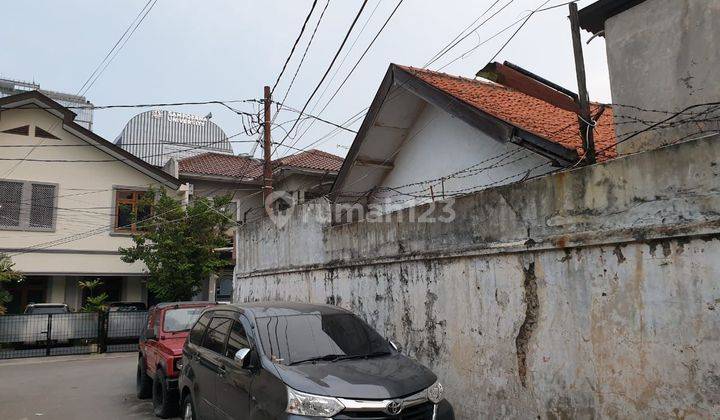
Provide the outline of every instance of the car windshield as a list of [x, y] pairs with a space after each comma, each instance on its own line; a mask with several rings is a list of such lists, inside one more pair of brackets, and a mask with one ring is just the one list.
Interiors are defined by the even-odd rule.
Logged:
[[198, 318], [204, 308], [202, 307], [194, 307], [190, 308], [186, 308], [170, 309], [165, 312], [165, 316], [163, 330], [166, 332], [173, 332], [188, 331]]
[[30, 308], [25, 312], [28, 314], [63, 314], [69, 311], [63, 306], [44, 306], [42, 307], [34, 307]]
[[361, 319], [351, 314], [326, 314], [314, 313], [284, 316], [261, 317], [256, 319], [264, 353], [275, 363], [287, 365], [322, 360], [333, 361], [350, 358], [382, 356], [390, 353], [389, 343]]

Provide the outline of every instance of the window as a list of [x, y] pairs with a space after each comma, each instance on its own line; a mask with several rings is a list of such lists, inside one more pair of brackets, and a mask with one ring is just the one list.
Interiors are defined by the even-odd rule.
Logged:
[[0, 180], [0, 229], [11, 230], [50, 231], [55, 229], [57, 189], [57, 184], [37, 183], [26, 181]]
[[212, 315], [212, 312], [207, 312], [201, 316], [192, 328], [189, 336], [189, 342], [196, 345], [200, 345], [206, 328], [208, 326], [210, 319]]
[[145, 191], [123, 190], [115, 190], [115, 217], [114, 230], [117, 232], [135, 232], [138, 230], [137, 223], [147, 219], [150, 213], [150, 206], [143, 202]]
[[234, 321], [232, 328], [229, 335], [226, 347], [225, 356], [229, 358], [234, 358], [235, 354], [242, 348], [249, 348], [250, 346], [244, 329], [242, 325], [239, 321]]
[[165, 312], [165, 316], [163, 328], [164, 332], [173, 332], [188, 331], [198, 318], [203, 310], [202, 306], [201, 307], [187, 308], [170, 309]]
[[225, 342], [232, 324], [232, 320], [228, 318], [215, 317], [210, 323], [206, 334], [203, 340], [202, 346], [216, 353], [220, 354], [224, 353]]

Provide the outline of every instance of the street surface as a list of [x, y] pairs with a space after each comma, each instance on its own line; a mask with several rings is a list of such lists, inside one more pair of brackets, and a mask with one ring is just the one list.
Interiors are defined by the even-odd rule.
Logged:
[[152, 413], [151, 400], [139, 400], [134, 396], [135, 387], [136, 353], [121, 353], [104, 355], [68, 356], [0, 361], [0, 420], [103, 419], [157, 419]]

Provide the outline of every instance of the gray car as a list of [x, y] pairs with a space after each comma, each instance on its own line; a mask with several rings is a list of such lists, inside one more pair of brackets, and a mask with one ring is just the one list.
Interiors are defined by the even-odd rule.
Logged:
[[433, 419], [442, 420], [455, 419], [452, 408], [443, 395], [443, 387], [429, 369], [400, 353], [397, 346], [384, 338], [362, 320], [350, 312], [334, 306], [284, 303], [224, 305], [206, 309], [192, 328], [183, 350], [183, 362], [179, 386], [181, 394], [181, 414], [184, 419], [314, 419], [323, 418], [346, 419]]

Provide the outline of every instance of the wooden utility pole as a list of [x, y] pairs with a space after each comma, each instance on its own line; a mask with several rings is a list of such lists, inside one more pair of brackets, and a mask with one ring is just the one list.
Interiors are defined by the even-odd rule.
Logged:
[[263, 202], [273, 192], [272, 180], [271, 151], [271, 106], [272, 102], [271, 97], [271, 88], [265, 85], [264, 90], [264, 141], [263, 145], [264, 153], [263, 191]]
[[586, 78], [579, 23], [577, 4], [573, 1], [569, 6], [573, 47], [578, 89], [579, 123], [581, 135], [583, 142], [583, 147], [586, 153], [585, 158], [587, 164], [592, 164], [596, 162], [593, 130], [594, 128], [587, 123], [592, 123], [591, 118], [589, 98], [586, 83]]

